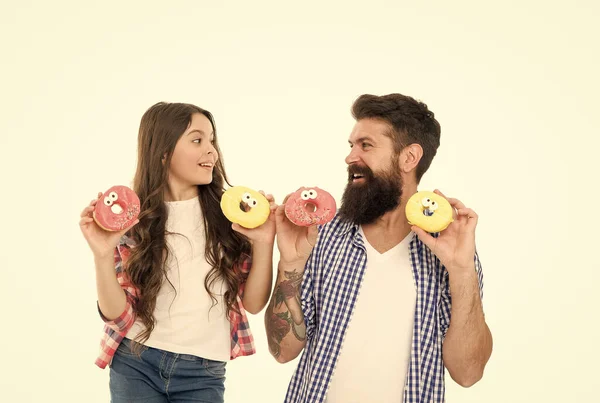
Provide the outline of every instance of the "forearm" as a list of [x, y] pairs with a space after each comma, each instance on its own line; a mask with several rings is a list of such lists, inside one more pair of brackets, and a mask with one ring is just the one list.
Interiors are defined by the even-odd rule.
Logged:
[[270, 303], [265, 313], [265, 325], [270, 352], [278, 361], [284, 363], [292, 360], [298, 356], [306, 344], [306, 328], [301, 303], [300, 292], [305, 262], [299, 262], [292, 264], [285, 264], [280, 262], [278, 266], [278, 273]]
[[118, 282], [115, 270], [114, 260], [113, 256], [109, 256], [95, 259], [97, 293], [98, 299], [98, 303], [100, 310], [106, 319], [113, 320], [117, 318], [124, 312], [127, 303], [125, 293]]
[[250, 313], [255, 314], [264, 308], [268, 301], [272, 282], [273, 262], [273, 243], [254, 243], [252, 247], [252, 267], [246, 282], [243, 300], [244, 308]]
[[450, 271], [450, 293], [452, 297], [451, 320], [443, 346], [444, 364], [452, 378], [459, 384], [466, 387], [473, 385], [483, 376], [483, 371], [492, 351], [492, 337], [484, 317], [476, 271], [471, 269]]

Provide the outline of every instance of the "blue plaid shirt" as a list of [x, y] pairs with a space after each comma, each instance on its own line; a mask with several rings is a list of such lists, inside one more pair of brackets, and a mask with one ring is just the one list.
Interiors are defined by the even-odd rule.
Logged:
[[[341, 221], [337, 215], [331, 222], [320, 228], [317, 243], [306, 265], [301, 294], [301, 302], [307, 330], [307, 342], [287, 391], [285, 403], [320, 403], [324, 401], [341, 348], [343, 339], [353, 311], [366, 268], [366, 252], [363, 239], [357, 225]], [[451, 301], [448, 272], [427, 246], [415, 235], [410, 242], [409, 249], [413, 274], [416, 283], [417, 293], [410, 363], [406, 379], [397, 379], [405, 384], [403, 403], [444, 403], [445, 390], [444, 379], [445, 369], [442, 359], [442, 343], [450, 323]], [[478, 277], [481, 297], [483, 297], [483, 275], [477, 253], [474, 258]], [[390, 335], [390, 343], [394, 343], [394, 335]]]

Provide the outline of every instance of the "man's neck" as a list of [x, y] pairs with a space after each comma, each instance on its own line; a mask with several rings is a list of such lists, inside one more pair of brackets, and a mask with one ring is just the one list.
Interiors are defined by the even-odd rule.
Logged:
[[386, 213], [373, 222], [362, 226], [365, 234], [376, 234], [384, 236], [403, 239], [411, 231], [411, 227], [407, 220], [403, 203], [402, 203], [393, 210]]
[[362, 225], [363, 231], [369, 243], [382, 254], [392, 248], [403, 240], [411, 231], [411, 226], [408, 222], [405, 211], [406, 201], [417, 191], [416, 188], [404, 188], [400, 203], [395, 209], [386, 213], [371, 223]]

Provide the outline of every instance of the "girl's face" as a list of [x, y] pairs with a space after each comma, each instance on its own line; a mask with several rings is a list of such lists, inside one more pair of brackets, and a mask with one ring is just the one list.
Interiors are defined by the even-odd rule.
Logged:
[[213, 145], [214, 141], [214, 134], [212, 125], [207, 117], [199, 113], [194, 113], [192, 117], [190, 125], [177, 142], [171, 158], [169, 169], [169, 184], [171, 189], [178, 189], [183, 190], [200, 185], [210, 184], [212, 181], [212, 173], [215, 165], [218, 159], [217, 151]]

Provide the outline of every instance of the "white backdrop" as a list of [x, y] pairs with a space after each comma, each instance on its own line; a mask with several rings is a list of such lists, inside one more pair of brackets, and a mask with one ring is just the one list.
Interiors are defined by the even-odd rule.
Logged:
[[[375, 1], [365, 2], [227, 2], [226, 6], [204, 1], [149, 2], [3, 1], [0, 6], [1, 92], [0, 142], [2, 183], [0, 264], [4, 284], [0, 297], [4, 373], [0, 380], [0, 400], [8, 402], [108, 402], [108, 372], [93, 366], [103, 325], [96, 313], [95, 281], [91, 255], [77, 225], [79, 212], [95, 194], [114, 184], [130, 184], [135, 168], [137, 130], [142, 113], [157, 101], [192, 102], [214, 113], [226, 168], [233, 183], [273, 192], [278, 201], [303, 184], [327, 189], [339, 200], [344, 186], [347, 139], [353, 124], [349, 107], [359, 94], [401, 92], [425, 101], [442, 124], [442, 146], [420, 188], [438, 188], [474, 208], [481, 215], [477, 238], [485, 275], [484, 307], [496, 345], [482, 382], [464, 390], [447, 377], [449, 402], [591, 402], [598, 376], [597, 319], [598, 262], [595, 238], [599, 197], [597, 178], [599, 59], [598, 1], [425, 2]], [[259, 353], [228, 364], [226, 402], [282, 402], [296, 362], [280, 365], [268, 354], [262, 312], [251, 319]]]

